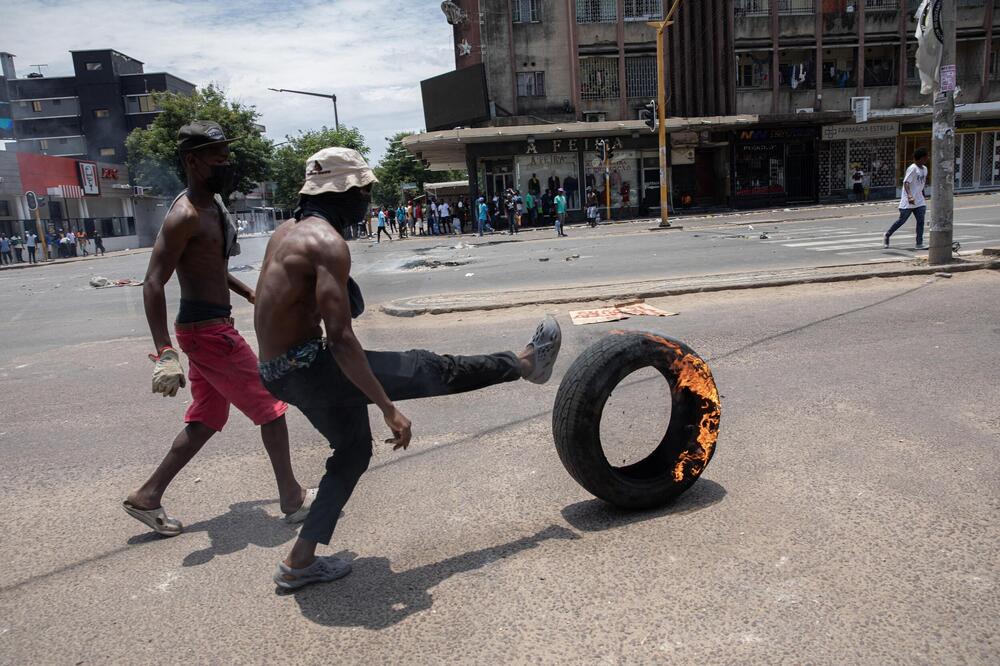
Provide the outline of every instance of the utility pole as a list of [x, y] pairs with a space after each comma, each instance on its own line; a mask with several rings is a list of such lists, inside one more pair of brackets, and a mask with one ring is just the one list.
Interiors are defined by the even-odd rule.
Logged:
[[660, 191], [660, 205], [661, 221], [659, 226], [665, 228], [670, 227], [669, 219], [669, 191], [667, 179], [668, 170], [667, 159], [666, 106], [666, 86], [664, 33], [666, 28], [673, 24], [673, 17], [679, 7], [681, 0], [674, 0], [672, 7], [662, 21], [656, 21], [646, 22], [650, 26], [656, 28], [656, 44], [658, 92], [657, 101], [659, 133], [659, 169]]
[[335, 118], [335, 129], [339, 132], [340, 129], [339, 124], [339, 118], [337, 108], [337, 96], [334, 94], [327, 94], [285, 89], [268, 88], [268, 90], [278, 92], [291, 93], [324, 98], [331, 99], [333, 103]]
[[932, 265], [950, 263], [952, 258], [955, 163], [955, 105], [954, 94], [957, 80], [956, 63], [956, 9], [954, 0], [936, 0], [934, 9], [940, 8], [940, 14], [935, 17], [935, 32], [940, 28], [943, 40], [940, 69], [934, 88], [932, 143], [933, 162], [932, 179], [932, 216], [930, 225], [928, 262]]

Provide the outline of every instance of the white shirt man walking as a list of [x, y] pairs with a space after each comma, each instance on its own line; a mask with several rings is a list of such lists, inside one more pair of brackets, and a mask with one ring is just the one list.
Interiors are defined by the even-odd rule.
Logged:
[[898, 219], [885, 234], [883, 247], [888, 248], [892, 234], [904, 224], [912, 213], [916, 219], [916, 250], [923, 250], [927, 248], [923, 243], [923, 235], [926, 207], [924, 192], [927, 178], [927, 169], [928, 151], [921, 147], [914, 152], [914, 163], [907, 169], [903, 182], [903, 191], [899, 205], [900, 215]]

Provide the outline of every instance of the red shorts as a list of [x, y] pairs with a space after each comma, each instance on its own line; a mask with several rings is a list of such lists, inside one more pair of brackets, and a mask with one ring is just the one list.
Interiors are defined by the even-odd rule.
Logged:
[[287, 404], [276, 399], [264, 388], [259, 375], [258, 360], [254, 352], [235, 328], [226, 322], [190, 330], [176, 330], [176, 336], [179, 346], [188, 357], [190, 386], [192, 402], [184, 417], [186, 423], [199, 422], [216, 431], [221, 431], [228, 419], [230, 403], [234, 405], [258, 426], [271, 422], [287, 412]]

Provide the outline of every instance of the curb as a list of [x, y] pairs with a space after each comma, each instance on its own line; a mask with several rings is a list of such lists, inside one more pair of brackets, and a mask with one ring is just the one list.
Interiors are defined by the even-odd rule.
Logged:
[[[643, 287], [640, 283], [625, 283], [618, 286], [597, 286], [549, 290], [548, 295], [514, 301], [491, 300], [492, 293], [481, 294], [481, 300], [469, 300], [467, 295], [450, 295], [457, 300], [448, 303], [420, 305], [418, 299], [394, 301], [381, 305], [379, 309], [387, 315], [398, 317], [414, 317], [419, 315], [511, 309], [523, 306], [620, 300], [635, 298], [651, 298], [721, 291], [768, 288], [808, 284], [815, 284], [932, 274], [944, 272], [953, 273], [989, 269], [1000, 269], [1000, 260], [980, 261], [897, 269], [806, 275], [749, 282], [734, 273], [731, 280], [706, 285], [656, 286]], [[698, 276], [704, 278], [714, 276]]]

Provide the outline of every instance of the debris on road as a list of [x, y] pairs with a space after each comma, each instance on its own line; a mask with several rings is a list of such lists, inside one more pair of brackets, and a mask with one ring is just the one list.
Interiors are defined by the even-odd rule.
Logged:
[[935, 277], [947, 278], [951, 278], [952, 277], [952, 273], [944, 271], [934, 273]]
[[573, 261], [580, 258], [580, 254], [574, 254], [565, 258], [565, 261], [570, 262], [568, 261]]
[[471, 277], [475, 275], [474, 273], [470, 272], [465, 274], [465, 277]]
[[543, 257], [538, 259], [539, 262], [546, 262], [550, 261], [550, 258], [546, 257]]
[[660, 317], [677, 316], [677, 312], [668, 312], [639, 301], [634, 303], [626, 304], [620, 304], [615, 306], [570, 312], [571, 321], [575, 325], [602, 323], [627, 319], [633, 316], [655, 316]]
[[769, 239], [769, 235], [765, 232], [762, 232], [759, 237], [761, 240], [765, 240]]
[[123, 279], [113, 280], [99, 276], [95, 276], [90, 279], [90, 286], [98, 289], [129, 286], [142, 286], [144, 282], [132, 279]]

